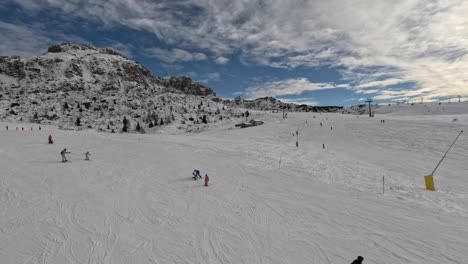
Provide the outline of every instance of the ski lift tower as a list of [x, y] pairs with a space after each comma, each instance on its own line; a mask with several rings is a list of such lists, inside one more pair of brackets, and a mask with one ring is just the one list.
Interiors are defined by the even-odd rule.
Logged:
[[371, 103], [373, 102], [372, 99], [368, 99], [364, 102], [368, 103], [369, 109], [369, 117], [372, 117], [373, 116], [371, 110]]

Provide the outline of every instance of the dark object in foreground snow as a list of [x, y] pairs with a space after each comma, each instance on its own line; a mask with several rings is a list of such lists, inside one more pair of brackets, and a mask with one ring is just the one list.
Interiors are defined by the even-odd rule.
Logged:
[[358, 256], [356, 260], [355, 260], [350, 264], [362, 264], [363, 260], [364, 260], [362, 256]]
[[236, 124], [235, 127], [245, 128], [250, 127], [256, 126], [264, 124], [264, 122], [262, 121], [260, 121], [252, 119], [248, 123], [244, 123]]

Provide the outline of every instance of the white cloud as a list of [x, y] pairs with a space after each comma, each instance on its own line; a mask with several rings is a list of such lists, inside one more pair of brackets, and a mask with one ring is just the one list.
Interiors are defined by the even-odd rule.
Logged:
[[319, 104], [312, 98], [304, 97], [306, 98], [275, 98], [280, 100], [283, 102], [287, 103], [302, 104], [310, 105], [314, 106]]
[[220, 80], [221, 76], [222, 75], [218, 72], [211, 72], [213, 73], [208, 73], [203, 76], [206, 78], [199, 80], [198, 81], [198, 82], [205, 83], [207, 83], [211, 81], [215, 81], [215, 82]]
[[[107, 27], [123, 26], [152, 33], [162, 41], [181, 50], [202, 50], [214, 57], [240, 54], [242, 62], [286, 68], [304, 67], [335, 67], [341, 71], [343, 78], [356, 87], [366, 88], [367, 85], [387, 79], [416, 83], [414, 91], [423, 91], [429, 97], [438, 97], [459, 94], [468, 96], [468, 54], [468, 40], [466, 36], [468, 25], [468, 0], [404, 0], [386, 1], [364, 0], [349, 1], [343, 0], [272, 0], [267, 3], [263, 0], [240, 1], [222, 0], [141, 1], [129, 0], [89, 0], [75, 1], [41, 0], [7, 0], [16, 3], [28, 11], [49, 8], [61, 10], [64, 14], [98, 22]], [[204, 56], [169, 50], [169, 62], [181, 58], [186, 61], [200, 59]], [[386, 83], [380, 83], [378, 87], [385, 88]]]
[[185, 50], [174, 48], [169, 50], [165, 49], [155, 48], [149, 48], [145, 50], [149, 56], [152, 57], [156, 58], [167, 63], [177, 63], [195, 61], [199, 61], [204, 60], [208, 57], [205, 54], [196, 52], [195, 53], [191, 53]]
[[404, 82], [403, 80], [396, 78], [391, 78], [393, 79], [388, 79], [380, 81], [374, 81], [366, 83], [361, 84], [355, 87], [360, 88], [379, 87], [394, 85]]
[[221, 73], [215, 72], [211, 73], [208, 73], [207, 76], [208, 80], [216, 81], [220, 80], [221, 75], [219, 74]]
[[0, 55], [7, 56], [18, 55], [27, 57], [35, 55], [39, 55], [38, 51], [46, 52], [48, 44], [52, 43], [52, 40], [48, 37], [43, 35], [42, 31], [23, 25], [18, 25], [7, 23], [0, 21]]
[[229, 62], [229, 58], [228, 58], [221, 56], [219, 57], [218, 57], [214, 60], [216, 64], [218, 64], [223, 65], [228, 63]]
[[265, 97], [269, 96], [273, 97], [291, 95], [298, 95], [310, 91], [314, 91], [326, 89], [331, 89], [345, 87], [340, 85], [340, 87], [334, 84], [330, 83], [314, 83], [305, 78], [298, 78], [294, 79], [290, 79], [277, 81], [273, 81], [257, 84], [246, 89], [245, 96], [249, 99], [253, 99], [261, 97]]

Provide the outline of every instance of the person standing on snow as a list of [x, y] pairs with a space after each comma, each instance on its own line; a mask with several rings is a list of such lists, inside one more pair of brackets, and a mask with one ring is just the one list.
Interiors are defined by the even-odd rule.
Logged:
[[205, 179], [204, 179], [205, 181], [205, 185], [203, 186], [208, 186], [209, 178], [207, 174], [205, 174]]
[[65, 154], [69, 154], [72, 152], [67, 152], [66, 148], [64, 148], [60, 153], [62, 158], [62, 162], [66, 162], [68, 161]]
[[350, 264], [362, 264], [362, 263], [364, 259], [362, 256], [358, 256], [356, 260], [355, 260]]
[[48, 142], [49, 144], [53, 144], [52, 136], [50, 134], [48, 137]]
[[88, 150], [85, 154], [84, 152], [85, 158], [85, 160], [90, 160], [89, 157], [91, 155]]

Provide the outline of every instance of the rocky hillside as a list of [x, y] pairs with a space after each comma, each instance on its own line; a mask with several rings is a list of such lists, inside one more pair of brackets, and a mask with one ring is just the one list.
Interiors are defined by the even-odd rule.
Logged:
[[212, 89], [194, 82], [188, 77], [159, 78], [154, 76], [142, 66], [111, 49], [105, 48], [96, 48], [89, 45], [80, 45], [65, 43], [49, 47], [48, 52], [40, 56], [27, 59], [16, 57], [0, 57], [0, 118], [15, 121], [26, 121], [44, 124], [54, 124], [65, 129], [91, 128], [107, 131], [121, 131], [124, 117], [129, 121], [129, 130], [136, 129], [138, 122], [141, 129], [146, 131], [156, 129], [162, 125], [172, 124], [183, 130], [197, 130], [206, 123], [225, 122], [240, 114], [240, 110], [226, 108], [216, 96]]
[[285, 103], [279, 100], [272, 97], [267, 97], [259, 98], [252, 100], [245, 100], [239, 96], [231, 100], [224, 100], [223, 103], [231, 107], [238, 107], [248, 109], [265, 111], [266, 110], [280, 110], [284, 109], [288, 111], [299, 112], [336, 112], [342, 109], [344, 107], [334, 106], [312, 106], [303, 104], [299, 105], [291, 103]]

